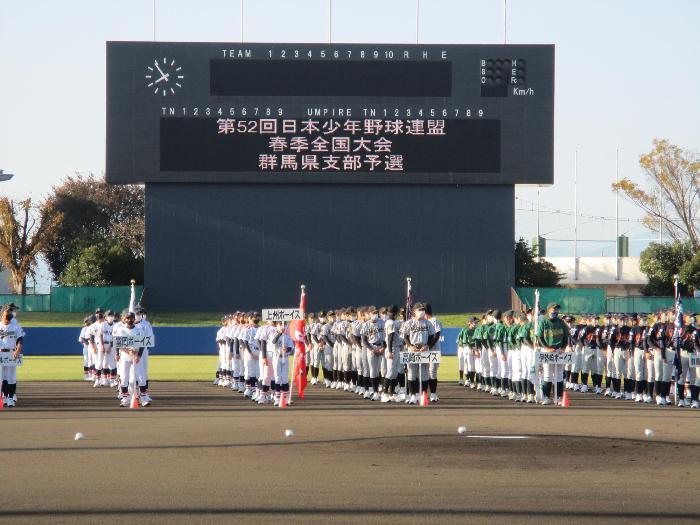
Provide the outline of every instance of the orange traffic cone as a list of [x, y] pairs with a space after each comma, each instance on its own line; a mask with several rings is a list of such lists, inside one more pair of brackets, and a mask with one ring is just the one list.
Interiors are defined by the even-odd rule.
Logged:
[[562, 399], [562, 407], [569, 407], [569, 399], [568, 392], [564, 391]]
[[4, 410], [4, 398], [0, 393], [0, 411], [3, 410]]
[[138, 396], [135, 392], [132, 396], [130, 406], [129, 408], [132, 409], [138, 409], [139, 407]]
[[429, 404], [428, 391], [426, 390], [425, 389], [422, 393], [421, 401], [420, 402], [421, 406], [428, 406]]
[[287, 405], [287, 401], [286, 392], [282, 392], [280, 395], [280, 400], [279, 407], [281, 408], [285, 408]]

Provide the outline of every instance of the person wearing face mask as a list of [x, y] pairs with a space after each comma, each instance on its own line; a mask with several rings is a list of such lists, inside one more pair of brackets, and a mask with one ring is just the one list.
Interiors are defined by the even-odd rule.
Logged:
[[649, 347], [653, 352], [654, 372], [654, 378], [656, 394], [656, 403], [660, 406], [664, 406], [668, 404], [667, 400], [670, 390], [670, 370], [668, 376], [664, 373], [669, 370], [668, 363], [669, 352], [667, 348], [666, 319], [666, 313], [661, 311], [656, 314], [656, 320], [648, 332], [647, 340]]
[[94, 366], [92, 360], [92, 352], [91, 350], [88, 332], [90, 327], [94, 321], [91, 316], [87, 316], [83, 322], [83, 327], [80, 332], [79, 341], [82, 345], [83, 351], [83, 366], [84, 376], [83, 381], [94, 382]]
[[289, 390], [289, 355], [293, 352], [294, 344], [289, 336], [284, 329], [283, 323], [276, 322], [272, 330], [268, 331], [267, 335], [268, 339], [266, 347], [268, 352], [272, 353], [272, 365], [274, 376], [274, 384], [273, 405], [279, 406], [282, 393], [288, 398]]
[[384, 385], [381, 400], [382, 403], [393, 402], [399, 401], [397, 394], [397, 381], [401, 348], [400, 325], [395, 319], [398, 313], [398, 307], [394, 306], [389, 306], [386, 310], [386, 319], [384, 323], [384, 330], [386, 341], [385, 347], [386, 349], [385, 354], [387, 371], [384, 377]]
[[338, 324], [336, 336], [340, 346], [340, 361], [339, 366], [343, 391], [349, 391], [351, 387], [352, 377], [352, 348], [348, 333], [351, 316], [349, 307], [341, 310], [341, 320]]
[[367, 320], [363, 326], [361, 333], [362, 341], [366, 353], [369, 375], [368, 373], [369, 385], [363, 398], [375, 401], [380, 400], [379, 390], [381, 367], [381, 361], [386, 345], [385, 338], [384, 323], [379, 317], [376, 307], [373, 306], [368, 308], [368, 312]]
[[323, 367], [324, 385], [326, 388], [330, 388], [332, 384], [331, 379], [332, 375], [329, 365], [331, 361], [330, 357], [332, 350], [332, 342], [330, 338], [330, 327], [325, 311], [320, 311], [318, 314], [319, 325], [317, 329], [317, 343], [318, 353], [317, 357], [319, 365]]
[[[442, 324], [433, 314], [432, 307], [429, 303], [425, 303], [425, 317], [431, 324], [435, 333], [431, 344], [429, 344], [429, 350], [441, 352], [441, 343], [440, 339], [442, 330]], [[430, 402], [439, 402], [438, 392], [438, 377], [439, 363], [435, 362], [431, 362], [429, 365], [428, 376], [428, 385], [430, 393]]]
[[93, 386], [94, 388], [108, 386], [108, 381], [109, 371], [106, 366], [104, 347], [98, 343], [102, 333], [102, 324], [104, 320], [104, 314], [102, 308], [97, 308], [95, 312], [96, 320], [90, 328], [89, 340], [94, 355], [95, 371], [95, 380]]
[[[424, 303], [417, 302], [413, 308], [414, 316], [404, 324], [404, 339], [406, 348], [413, 352], [418, 352], [427, 351], [435, 342], [435, 329], [433, 324], [426, 319], [426, 312]], [[429, 368], [428, 364], [408, 364], [408, 374], [409, 396], [407, 400], [407, 404], [417, 404], [419, 393], [427, 389], [428, 385]]]
[[[547, 353], [561, 353], [566, 347], [568, 343], [568, 328], [559, 316], [560, 305], [553, 303], [549, 303], [546, 310], [546, 315], [542, 320], [538, 327], [538, 341], [541, 347], [541, 351]], [[557, 382], [557, 391], [559, 395], [563, 389], [563, 366], [555, 364], [544, 364], [543, 366], [543, 376], [544, 380], [543, 389], [543, 405], [547, 405], [558, 402], [558, 399], [551, 400], [553, 383]]]
[[695, 368], [689, 366], [689, 361], [694, 350], [693, 339], [693, 335], [696, 330], [696, 324], [695, 313], [688, 315], [684, 324], [678, 327], [674, 339], [674, 346], [677, 353], [676, 362], [677, 382], [676, 391], [678, 407], [689, 407], [690, 403], [685, 396], [686, 384], [693, 385], [695, 382]]
[[321, 323], [320, 318], [320, 311], [318, 316], [313, 313], [309, 315], [308, 328], [308, 345], [311, 350], [310, 355], [311, 378], [310, 383], [315, 386], [319, 381], [319, 374], [321, 365], [319, 339], [319, 331]]
[[243, 349], [243, 361], [245, 386], [244, 397], [252, 399], [258, 386], [258, 380], [260, 369], [260, 350], [255, 335], [258, 329], [259, 317], [255, 312], [249, 312], [245, 317], [246, 324], [242, 333], [241, 341]]
[[348, 345], [349, 356], [348, 357], [349, 377], [348, 381], [349, 385], [349, 392], [356, 393], [359, 388], [358, 379], [358, 370], [357, 366], [360, 348], [360, 340], [359, 338], [360, 328], [357, 317], [357, 312], [355, 308], [349, 307], [348, 311], [345, 335]]
[[[18, 359], [23, 353], [23, 347], [25, 332], [14, 317], [10, 308], [4, 307], [0, 315], [0, 355], [5, 359]], [[16, 366], [0, 366], [0, 370], [2, 377], [2, 402], [5, 407], [14, 407], [16, 403], [17, 370]]]
[[112, 346], [114, 322], [114, 312], [108, 310], [99, 325], [97, 333], [97, 345], [99, 352], [103, 354], [102, 386], [118, 387], [117, 374], [117, 365], [115, 352]]
[[630, 333], [631, 360], [633, 364], [635, 386], [634, 401], [638, 403], [644, 402], [647, 386], [647, 370], [645, 360], [645, 326], [643, 314], [632, 313], [631, 317], [633, 322]]
[[597, 354], [599, 350], [600, 328], [598, 325], [599, 316], [593, 315], [586, 320], [586, 324], [582, 329], [579, 337], [583, 350], [581, 362], [581, 384], [580, 391], [584, 393], [588, 392], [588, 380], [590, 375], [595, 394], [599, 394], [603, 391], [600, 387], [602, 383], [602, 352], [599, 360]]
[[225, 387], [230, 384], [231, 380], [229, 366], [230, 361], [229, 346], [225, 336], [229, 323], [229, 316], [224, 316], [221, 322], [221, 326], [217, 332], [215, 339], [217, 345], [218, 355], [218, 362], [219, 364], [216, 373], [216, 378], [213, 385]]
[[533, 325], [532, 321], [533, 317], [532, 310], [528, 308], [525, 313], [525, 318], [519, 329], [518, 338], [520, 342], [521, 356], [521, 367], [522, 389], [524, 393], [524, 402], [529, 403], [535, 402], [535, 395], [534, 384], [535, 380], [534, 365], [534, 342]]
[[[140, 325], [145, 335], [151, 343], [153, 345], [155, 341], [153, 328], [147, 317], [147, 312], [145, 308], [139, 305], [136, 310], [136, 323]], [[148, 366], [150, 353], [152, 346], [145, 346], [142, 358], [140, 362], [141, 373], [144, 379], [146, 388], [146, 392], [145, 396], [151, 401], [150, 395], [148, 394], [149, 384]]]
[[[129, 400], [129, 388], [135, 389], [131, 395], [138, 396], [137, 389], [142, 392], [143, 386], [137, 386], [138, 381], [136, 368], [141, 358], [143, 351], [143, 346], [136, 341], [143, 340], [143, 332], [140, 327], [135, 324], [135, 314], [126, 310], [122, 312], [122, 321], [120, 325], [115, 326], [113, 333], [115, 344], [116, 359], [120, 364], [120, 379], [121, 377], [120, 389], [121, 407], [127, 407], [130, 405]], [[144, 404], [145, 398], [140, 401]]]

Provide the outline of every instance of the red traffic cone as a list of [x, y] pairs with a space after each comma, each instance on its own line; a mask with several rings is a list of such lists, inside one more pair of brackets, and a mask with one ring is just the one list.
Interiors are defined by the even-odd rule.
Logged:
[[285, 408], [287, 405], [287, 399], [286, 392], [282, 392], [280, 395], [280, 400], [279, 407], [281, 408]]
[[564, 391], [562, 399], [562, 407], [569, 407], [569, 399], [568, 392]]
[[4, 398], [0, 393], [0, 411], [4, 410]]
[[420, 402], [421, 406], [428, 406], [429, 404], [428, 391], [426, 390], [425, 389], [422, 393], [421, 400]]
[[138, 409], [139, 407], [138, 395], [135, 393], [133, 393], [131, 398], [130, 409]]

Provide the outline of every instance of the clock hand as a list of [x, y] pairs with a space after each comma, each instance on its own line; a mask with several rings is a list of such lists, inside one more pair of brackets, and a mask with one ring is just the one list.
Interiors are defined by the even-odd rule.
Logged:
[[154, 64], [158, 70], [160, 74], [164, 77], [166, 76], [166, 75], [159, 66], [157, 60], [154, 60]]
[[163, 80], [169, 81], [168, 78], [169, 78], [169, 74], [165, 74], [155, 81], [155, 84]]

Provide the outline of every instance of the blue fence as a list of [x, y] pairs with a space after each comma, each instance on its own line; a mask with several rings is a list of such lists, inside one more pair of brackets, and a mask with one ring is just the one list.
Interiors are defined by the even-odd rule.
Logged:
[[[151, 352], [152, 355], [216, 355], [215, 338], [218, 327], [154, 327], [156, 346]], [[25, 347], [25, 356], [49, 356], [82, 355], [82, 347], [78, 340], [80, 329], [71, 327], [51, 328], [39, 327], [35, 328], [26, 328]], [[460, 329], [456, 328], [444, 328], [441, 347], [443, 355], [456, 355], [456, 339]]]

